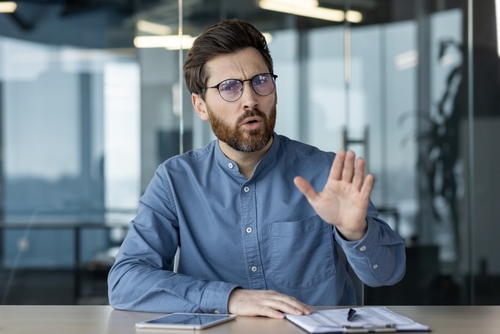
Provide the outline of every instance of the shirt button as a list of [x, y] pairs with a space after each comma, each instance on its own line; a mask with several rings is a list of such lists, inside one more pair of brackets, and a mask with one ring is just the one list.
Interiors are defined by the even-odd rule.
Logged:
[[374, 269], [377, 269], [378, 267], [378, 265], [376, 264], [375, 265], [374, 264], [372, 268]]
[[255, 272], [259, 269], [255, 266], [253, 266], [251, 269], [252, 272]]
[[228, 163], [228, 167], [231, 169], [233, 169], [234, 165], [232, 163]]
[[360, 246], [360, 251], [365, 251], [366, 250], [366, 246], [362, 246], [361, 248]]
[[251, 227], [247, 227], [246, 229], [246, 233], [251, 233], [252, 232], [252, 228]]
[[250, 190], [250, 188], [249, 187], [245, 187], [244, 190], [244, 192], [248, 193]]
[[220, 312], [217, 310], [214, 311], [215, 314], [219, 314]]

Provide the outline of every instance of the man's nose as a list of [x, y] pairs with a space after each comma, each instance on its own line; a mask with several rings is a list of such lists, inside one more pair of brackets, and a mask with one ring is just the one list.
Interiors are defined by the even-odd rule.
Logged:
[[244, 106], [244, 107], [248, 107], [253, 108], [257, 105], [258, 105], [258, 95], [254, 90], [251, 84], [251, 81], [247, 81], [243, 83], [242, 91], [243, 90], [241, 99]]

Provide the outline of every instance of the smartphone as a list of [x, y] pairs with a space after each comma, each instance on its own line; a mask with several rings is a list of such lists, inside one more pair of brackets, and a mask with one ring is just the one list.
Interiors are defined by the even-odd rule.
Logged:
[[146, 321], [136, 323], [136, 328], [177, 329], [202, 329], [226, 322], [235, 319], [237, 315], [227, 314], [214, 314], [192, 313], [173, 313], [168, 315]]

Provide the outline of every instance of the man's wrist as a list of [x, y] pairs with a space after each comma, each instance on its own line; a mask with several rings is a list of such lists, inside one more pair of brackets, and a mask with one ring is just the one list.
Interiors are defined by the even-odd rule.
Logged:
[[234, 289], [239, 287], [237, 285], [230, 283], [223, 282], [217, 281], [213, 281], [208, 283], [204, 290], [201, 298], [200, 307], [201, 311], [205, 313], [216, 313], [225, 314], [229, 313], [228, 308], [228, 304], [229, 298]]
[[343, 228], [336, 226], [337, 231], [342, 238], [347, 241], [358, 241], [362, 239], [366, 234], [368, 229], [368, 223], [365, 217], [364, 222], [359, 224], [364, 226], [362, 229], [355, 231]]

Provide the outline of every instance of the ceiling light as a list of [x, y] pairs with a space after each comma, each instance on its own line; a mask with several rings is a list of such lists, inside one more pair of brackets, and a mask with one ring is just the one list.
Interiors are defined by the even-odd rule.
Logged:
[[357, 23], [361, 22], [363, 17], [362, 16], [361, 12], [357, 11], [350, 10], [346, 12], [346, 20], [349, 22], [353, 23]]
[[291, 1], [283, 0], [259, 0], [259, 6], [263, 9], [287, 13], [295, 15], [308, 17], [337, 22], [342, 22], [346, 18], [349, 22], [358, 23], [362, 20], [362, 14], [357, 11], [348, 11], [346, 16], [343, 10], [341, 10], [318, 7], [318, 1], [314, 0], [295, 0]]
[[16, 10], [17, 6], [18, 5], [14, 2], [0, 2], [0, 13], [12, 13]]
[[275, 2], [285, 3], [287, 4], [300, 7], [317, 7], [319, 6], [319, 2], [316, 0], [281, 0], [276, 1], [272, 1]]
[[[177, 35], [170, 35], [166, 36], [138, 36], [134, 38], [134, 43], [135, 47], [140, 48], [165, 48], [171, 50], [178, 50], [181, 43], [180, 37]], [[196, 38], [189, 35], [182, 35], [182, 49], [189, 49], [192, 45], [195, 39]]]
[[263, 35], [265, 37], [266, 41], [267, 44], [271, 44], [273, 39], [273, 37], [271, 33], [264, 32]]
[[169, 35], [172, 33], [172, 29], [168, 26], [143, 20], [139, 20], [136, 24], [137, 30], [142, 32], [149, 33], [155, 35]]
[[396, 55], [394, 59], [396, 67], [399, 71], [402, 71], [410, 68], [415, 67], [418, 65], [419, 59], [418, 51], [416, 50], [412, 50]]

